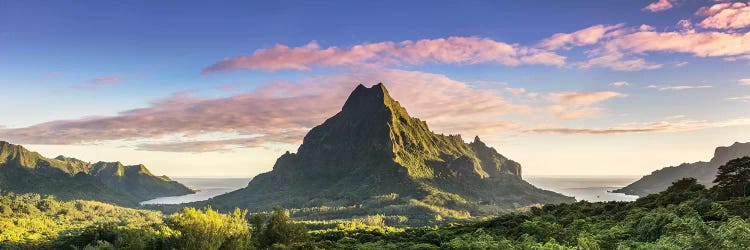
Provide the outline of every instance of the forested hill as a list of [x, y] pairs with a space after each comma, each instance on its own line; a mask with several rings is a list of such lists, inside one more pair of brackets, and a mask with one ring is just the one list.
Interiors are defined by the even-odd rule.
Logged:
[[733, 159], [745, 156], [750, 156], [750, 143], [744, 143], [736, 142], [730, 146], [716, 147], [713, 158], [707, 162], [684, 163], [680, 165], [663, 168], [643, 177], [630, 185], [614, 191], [615, 192], [623, 193], [632, 195], [645, 196], [649, 194], [654, 194], [665, 190], [675, 181], [684, 178], [693, 178], [697, 179], [699, 183], [710, 187], [717, 173], [718, 168]]
[[296, 154], [287, 152], [278, 159], [272, 171], [256, 176], [247, 187], [194, 205], [199, 206], [209, 204], [216, 208], [228, 210], [238, 207], [254, 210], [270, 210], [272, 206], [279, 205], [300, 210], [297, 219], [326, 219], [347, 218], [369, 214], [383, 214], [407, 217], [408, 224], [427, 224], [442, 220], [458, 220], [476, 216], [492, 215], [531, 204], [573, 202], [573, 198], [537, 188], [522, 179], [520, 164], [505, 157], [476, 137], [471, 143], [466, 143], [460, 135], [445, 135], [432, 133], [425, 121], [410, 116], [404, 107], [392, 98], [383, 83], [368, 88], [359, 84], [350, 95], [340, 112], [308, 132]]
[[183, 185], [164, 176], [155, 176], [143, 165], [126, 166], [118, 162], [98, 162], [93, 164], [76, 159], [62, 156], [54, 158], [47, 158], [36, 152], [32, 152], [21, 146], [0, 141], [0, 190], [7, 192], [24, 193], [35, 193], [52, 195], [62, 200], [85, 199], [102, 201], [115, 203], [120, 205], [135, 206], [138, 202], [158, 197], [189, 194], [195, 192]]

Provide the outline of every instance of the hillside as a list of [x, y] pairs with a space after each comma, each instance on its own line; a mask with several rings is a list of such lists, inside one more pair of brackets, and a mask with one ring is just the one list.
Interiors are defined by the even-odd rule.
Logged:
[[303, 220], [327, 220], [377, 214], [392, 216], [394, 220], [411, 224], [424, 224], [442, 220], [457, 220], [496, 214], [531, 204], [573, 202], [573, 198], [536, 188], [522, 179], [521, 165], [503, 156], [476, 137], [472, 143], [465, 143], [461, 135], [442, 135], [431, 132], [424, 121], [411, 117], [399, 103], [391, 97], [382, 83], [369, 88], [359, 85], [350, 95], [340, 112], [308, 132], [296, 154], [288, 152], [279, 157], [271, 172], [258, 175], [245, 188], [193, 205], [198, 206], [209, 204], [217, 208], [226, 210], [238, 207], [267, 211], [276, 204], [292, 209], [292, 217]]
[[54, 158], [47, 158], [36, 152], [30, 151], [21, 146], [0, 141], [0, 190], [7, 192], [24, 193], [35, 193], [52, 195], [62, 200], [86, 199], [110, 202], [122, 205], [135, 206], [138, 202], [164, 196], [180, 195], [193, 193], [193, 191], [181, 184], [171, 180], [165, 176], [154, 176], [143, 165], [125, 166], [118, 162], [113, 163], [99, 162], [92, 164], [73, 158], [61, 156]]
[[707, 186], [713, 186], [713, 181], [720, 166], [725, 164], [730, 160], [744, 156], [750, 156], [750, 143], [742, 143], [736, 142], [730, 146], [716, 148], [713, 158], [708, 162], [683, 163], [682, 165], [668, 167], [655, 171], [650, 174], [643, 177], [630, 185], [614, 191], [615, 192], [641, 196], [658, 193], [665, 190], [675, 181], [684, 178], [695, 178], [700, 183]]
[[279, 207], [271, 213], [250, 214], [238, 209], [226, 215], [209, 208], [203, 209], [186, 208], [168, 216], [154, 211], [129, 209], [98, 202], [80, 200], [61, 202], [34, 194], [12, 195], [0, 195], [0, 249], [249, 249], [530, 249], [557, 249], [561, 250], [600, 249], [747, 249], [750, 244], [749, 197], [719, 197], [715, 195], [726, 192], [721, 187], [709, 190], [692, 179], [684, 179], [676, 182], [663, 192], [640, 198], [632, 202], [593, 202], [584, 201], [568, 204], [552, 204], [533, 207], [477, 222], [436, 226], [406, 228], [387, 226], [388, 216], [374, 215], [347, 221], [333, 221], [324, 227], [308, 222], [299, 223], [290, 220], [285, 210]]

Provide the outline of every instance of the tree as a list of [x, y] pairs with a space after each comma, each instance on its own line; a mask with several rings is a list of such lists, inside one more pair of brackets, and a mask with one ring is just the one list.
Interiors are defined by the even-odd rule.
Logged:
[[745, 157], [735, 159], [720, 167], [716, 178], [714, 181], [716, 184], [715, 188], [720, 198], [746, 197], [750, 191], [750, 157]]
[[184, 208], [182, 212], [170, 216], [167, 222], [170, 228], [180, 232], [178, 243], [180, 249], [202, 249], [214, 250], [223, 249], [247, 249], [251, 248], [250, 229], [245, 217], [248, 211], [244, 210], [235, 209], [233, 213], [227, 214], [222, 214], [209, 207], [203, 211], [193, 208]]
[[308, 242], [310, 238], [307, 232], [307, 228], [302, 224], [293, 222], [285, 210], [281, 207], [276, 206], [264, 226], [262, 222], [265, 218], [265, 216], [257, 215], [252, 218], [251, 223], [254, 227], [253, 231], [258, 233], [255, 238], [257, 247], [261, 249], [266, 249], [276, 245], [290, 245], [294, 243], [301, 243]]

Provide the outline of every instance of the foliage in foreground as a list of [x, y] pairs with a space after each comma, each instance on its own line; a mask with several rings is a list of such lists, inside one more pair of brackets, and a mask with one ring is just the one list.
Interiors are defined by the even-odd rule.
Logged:
[[233, 213], [223, 214], [209, 208], [204, 209], [186, 208], [181, 212], [164, 217], [160, 212], [124, 208], [100, 202], [86, 201], [73, 201], [65, 202], [57, 201], [49, 197], [43, 198], [36, 194], [7, 194], [0, 197], [0, 249], [193, 249], [197, 250], [228, 249], [262, 249], [277, 248], [282, 249], [291, 246], [315, 249], [308, 243], [310, 239], [306, 227], [290, 220], [285, 210], [278, 208], [268, 215], [258, 214], [252, 216], [252, 224], [248, 223], [248, 212], [237, 209]]
[[[750, 198], [747, 194], [750, 166], [750, 158], [743, 158], [723, 166], [716, 180], [718, 184], [709, 190], [694, 179], [684, 179], [676, 182], [665, 191], [630, 202], [582, 202], [534, 207], [525, 212], [508, 214], [489, 220], [472, 224], [409, 228], [399, 228], [384, 226], [387, 215], [376, 215], [349, 222], [342, 221], [332, 228], [308, 232], [303, 225], [291, 221], [287, 211], [277, 207], [272, 213], [248, 216], [246, 211], [235, 210], [232, 214], [221, 214], [210, 208], [203, 210], [187, 208], [162, 220], [158, 213], [116, 207], [96, 202], [58, 202], [32, 195], [8, 195], [0, 199], [0, 248], [107, 249], [750, 249]], [[52, 226], [48, 230], [34, 223]]]

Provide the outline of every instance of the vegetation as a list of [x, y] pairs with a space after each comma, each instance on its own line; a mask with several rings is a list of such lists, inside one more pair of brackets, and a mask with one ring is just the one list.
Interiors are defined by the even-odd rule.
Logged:
[[60, 156], [53, 158], [46, 158], [35, 152], [30, 151], [21, 146], [0, 141], [0, 190], [18, 193], [36, 193], [54, 196], [61, 200], [73, 200], [80, 199], [104, 201], [126, 206], [137, 206], [138, 202], [164, 196], [182, 195], [194, 192], [181, 184], [171, 180], [165, 176], [153, 176], [144, 165], [125, 166], [118, 162], [98, 162], [93, 164], [76, 159]]
[[[750, 196], [743, 189], [750, 179], [745, 173], [750, 169], [750, 158], [740, 158], [722, 166], [716, 179], [717, 185], [710, 189], [690, 178], [678, 181], [661, 193], [643, 197], [633, 202], [582, 202], [529, 207], [521, 211], [474, 223], [409, 228], [388, 226], [386, 221], [400, 218], [381, 214], [364, 216], [354, 220], [306, 221], [307, 225], [318, 228], [309, 232], [305, 225], [291, 220], [288, 212], [278, 206], [272, 212], [251, 214], [238, 209], [225, 215], [210, 208], [202, 210], [188, 208], [166, 217], [157, 212], [122, 208], [98, 202], [78, 201], [61, 202], [35, 195], [4, 195], [0, 201], [0, 248], [7, 249], [43, 248], [56, 249], [746, 249], [750, 248]], [[386, 201], [396, 197], [389, 195], [381, 198]]]
[[697, 179], [699, 183], [709, 187], [713, 185], [713, 181], [717, 173], [718, 168], [731, 160], [745, 156], [750, 156], [750, 143], [742, 143], [736, 142], [730, 146], [716, 148], [713, 158], [707, 162], [702, 161], [693, 163], [686, 163], [676, 166], [663, 168], [643, 177], [630, 185], [614, 191], [622, 193], [641, 196], [658, 193], [667, 189], [671, 183], [677, 180], [685, 178], [693, 178]]
[[[307, 230], [303, 225], [290, 220], [285, 210], [278, 208], [268, 215], [260, 214], [249, 216], [247, 212], [237, 209], [233, 213], [223, 214], [209, 208], [203, 210], [188, 208], [167, 217], [156, 211], [129, 209], [98, 202], [80, 200], [63, 202], [57, 201], [50, 197], [43, 198], [36, 194], [6, 194], [0, 197], [0, 249], [184, 249], [188, 250], [221, 249], [277, 249], [296, 248], [315, 249]], [[247, 217], [251, 218], [252, 223], [248, 223]]]
[[413, 228], [401, 231], [386, 227], [370, 227], [344, 226], [334, 229], [314, 231], [312, 236], [320, 246], [331, 249], [748, 249], [750, 245], [750, 224], [745, 213], [750, 207], [750, 201], [744, 196], [721, 202], [713, 198], [718, 189], [708, 190], [694, 179], [685, 179], [679, 181], [662, 193], [648, 196], [633, 202], [602, 202], [592, 203], [584, 201], [571, 204], [548, 205], [531, 208], [529, 212], [508, 214], [476, 224]]
[[163, 222], [161, 213], [147, 210], [139, 210], [120, 207], [100, 202], [76, 200], [63, 202], [54, 200], [53, 197], [42, 197], [37, 194], [27, 194], [19, 195], [10, 193], [0, 196], [0, 249], [10, 246], [15, 246], [27, 248], [39, 248], [43, 246], [49, 246], [51, 241], [80, 234], [90, 227], [105, 225], [111, 225], [121, 227], [125, 229], [139, 229], [151, 225], [157, 225]]
[[718, 174], [714, 182], [716, 184], [716, 189], [720, 191], [718, 195], [722, 198], [745, 197], [750, 193], [750, 157], [744, 157], [729, 161], [727, 164], [720, 167]]

